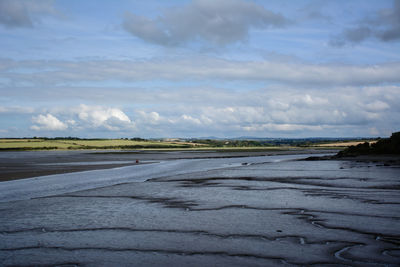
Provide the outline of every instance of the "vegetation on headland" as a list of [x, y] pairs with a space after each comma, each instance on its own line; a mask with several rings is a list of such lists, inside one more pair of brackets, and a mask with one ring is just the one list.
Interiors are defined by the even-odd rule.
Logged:
[[74, 137], [58, 137], [52, 138], [38, 137], [32, 138], [8, 138], [0, 139], [0, 151], [6, 151], [10, 150], [17, 151], [44, 150], [71, 150], [94, 149], [100, 150], [115, 149], [136, 150], [134, 149], [173, 150], [181, 149], [184, 150], [205, 150], [209, 149], [218, 150], [236, 150], [241, 151], [246, 150], [265, 150], [300, 149], [306, 147], [322, 148], [331, 147], [337, 148], [334, 144], [346, 144], [351, 141], [361, 142], [361, 140], [339, 139], [306, 138], [300, 139], [288, 139], [282, 138], [270, 139], [254, 138], [250, 140], [242, 138], [236, 139], [163, 139], [158, 140], [138, 138], [106, 139], [85, 139]]
[[364, 142], [355, 146], [350, 146], [337, 154], [338, 157], [356, 156], [361, 155], [374, 155], [391, 154], [400, 155], [400, 132], [396, 132], [392, 134], [390, 138], [379, 139], [377, 142], [373, 143]]

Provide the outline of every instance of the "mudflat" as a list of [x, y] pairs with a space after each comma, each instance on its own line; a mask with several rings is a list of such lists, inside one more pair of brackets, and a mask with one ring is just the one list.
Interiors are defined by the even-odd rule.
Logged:
[[[141, 154], [140, 162], [148, 163], [121, 167], [63, 174], [4, 182], [0, 182], [0, 266], [11, 266], [234, 266], [398, 266], [400, 259], [400, 167], [395, 165], [385, 165], [378, 162], [357, 160], [302, 160], [317, 154], [313, 152], [301, 154], [291, 152], [278, 152], [268, 155], [231, 152], [224, 154], [210, 152], [198, 153], [175, 152]], [[107, 153], [96, 155], [92, 162], [89, 155], [74, 155], [81, 158], [83, 163], [99, 164], [103, 161], [129, 161], [138, 158], [138, 154]], [[63, 155], [57, 163], [64, 162], [70, 156]]]

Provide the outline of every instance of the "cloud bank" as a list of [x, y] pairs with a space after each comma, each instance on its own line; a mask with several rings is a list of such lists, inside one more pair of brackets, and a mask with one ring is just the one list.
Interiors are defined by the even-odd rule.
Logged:
[[68, 83], [91, 82], [98, 82], [110, 80], [115, 80], [127, 83], [131, 82], [151, 80], [166, 80], [173, 81], [192, 80], [197, 81], [207, 79], [211, 80], [262, 81], [271, 81], [283, 83], [310, 85], [318, 85], [328, 87], [339, 85], [366, 85], [396, 83], [400, 82], [400, 62], [395, 62], [370, 65], [316, 64], [294, 62], [262, 61], [238, 61], [213, 58], [183, 58], [179, 59], [157, 59], [145, 61], [127, 61], [107, 60], [99, 61], [17, 61], [6, 59], [0, 60], [0, 75], [11, 84], [36, 85], [60, 85]]
[[[367, 134], [376, 135], [386, 135], [396, 129], [396, 125], [400, 125], [400, 97], [395, 93], [400, 91], [399, 86], [375, 86], [362, 88], [351, 87], [337, 88], [332, 92], [306, 89], [289, 89], [277, 88], [261, 89], [250, 93], [236, 92], [225, 92], [217, 88], [209, 91], [218, 92], [219, 96], [217, 100], [213, 94], [203, 94], [195, 88], [188, 90], [187, 94], [179, 95], [179, 90], [162, 97], [158, 101], [171, 103], [168, 105], [162, 105], [156, 104], [158, 96], [150, 93], [145, 96], [148, 101], [127, 99], [125, 108], [118, 108], [105, 105], [82, 105], [71, 107], [56, 107], [44, 109], [34, 109], [31, 129], [38, 131], [56, 132], [60, 135], [70, 135], [75, 136], [83, 132], [96, 135], [118, 133], [122, 136], [163, 137], [191, 136], [195, 137], [212, 135], [233, 137], [244, 136], [321, 136], [321, 132], [326, 136], [358, 136], [365, 135], [365, 129], [373, 129]], [[195, 96], [196, 100], [187, 99], [187, 95]], [[200, 101], [204, 105], [196, 105], [196, 101]], [[391, 118], [390, 124], [387, 124], [387, 118]], [[115, 102], [123, 103], [122, 98]]]

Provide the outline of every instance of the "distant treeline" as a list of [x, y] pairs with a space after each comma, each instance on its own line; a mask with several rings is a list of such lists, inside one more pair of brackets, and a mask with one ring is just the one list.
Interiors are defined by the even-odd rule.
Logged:
[[340, 152], [338, 154], [339, 157], [348, 156], [366, 155], [371, 154], [400, 154], [400, 132], [394, 132], [390, 138], [379, 139], [376, 143], [371, 144], [367, 142], [360, 144], [356, 146], [351, 146]]
[[283, 138], [281, 139], [276, 139], [254, 140], [242, 140], [228, 139], [224, 140], [208, 139], [191, 139], [190, 142], [195, 143], [205, 144], [214, 147], [260, 147], [283, 146], [291, 146], [306, 147], [311, 146], [316, 144], [327, 143], [338, 141], [349, 141], [355, 139], [336, 138], [338, 139], [332, 138], [327, 139], [321, 138], [315, 138], [289, 139]]

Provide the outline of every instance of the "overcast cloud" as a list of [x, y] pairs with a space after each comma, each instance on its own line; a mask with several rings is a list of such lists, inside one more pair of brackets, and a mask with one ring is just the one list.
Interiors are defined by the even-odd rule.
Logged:
[[248, 136], [263, 137], [321, 137], [387, 136], [400, 128], [400, 0], [385, 0], [319, 1], [315, 0], [295, 1], [197, 0], [145, 1], [96, 1], [0, 0], [0, 137], [47, 136], [109, 137], [203, 137], [207, 136], [230, 137]]

